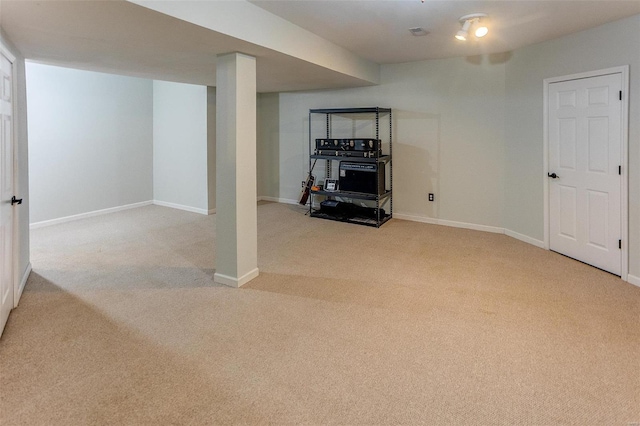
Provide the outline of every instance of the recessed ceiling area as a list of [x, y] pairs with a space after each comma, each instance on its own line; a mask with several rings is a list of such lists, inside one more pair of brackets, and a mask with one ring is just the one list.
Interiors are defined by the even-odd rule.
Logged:
[[[505, 52], [640, 13], [640, 1], [474, 1], [392, 0], [355, 1], [343, 0], [277, 0], [193, 1], [183, 0], [154, 2], [161, 7], [169, 5], [198, 16], [198, 9], [224, 11], [226, 6], [240, 5], [266, 15], [272, 26], [254, 28], [254, 38], [241, 36], [241, 31], [231, 32], [218, 31], [190, 22], [123, 0], [99, 1], [28, 1], [0, 0], [0, 20], [4, 31], [27, 59], [54, 65], [155, 79], [214, 86], [216, 55], [230, 52], [241, 52], [257, 57], [258, 92], [271, 92], [353, 87], [375, 84], [375, 78], [359, 78], [355, 73], [343, 72], [329, 65], [352, 54], [351, 63], [359, 63], [371, 70], [378, 69], [377, 65]], [[324, 65], [301, 55], [289, 54], [260, 42], [261, 38], [278, 37], [278, 26], [290, 26], [325, 42], [332, 54], [318, 54], [326, 61]], [[455, 41], [454, 36], [460, 28], [459, 17], [476, 12], [489, 14], [489, 34], [480, 40], [470, 36], [466, 42]], [[297, 48], [299, 52], [308, 45], [302, 38], [281, 37], [281, 41]], [[227, 20], [231, 25], [247, 29], [252, 21], [234, 17]], [[415, 38], [408, 29], [421, 27], [427, 35]]]

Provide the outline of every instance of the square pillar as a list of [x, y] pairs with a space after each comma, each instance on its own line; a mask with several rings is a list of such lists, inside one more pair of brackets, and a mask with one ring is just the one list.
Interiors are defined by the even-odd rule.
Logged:
[[239, 287], [259, 275], [257, 265], [257, 198], [256, 167], [256, 58], [239, 53], [232, 53], [218, 56], [216, 70], [216, 271], [214, 277], [215, 282], [234, 287]]

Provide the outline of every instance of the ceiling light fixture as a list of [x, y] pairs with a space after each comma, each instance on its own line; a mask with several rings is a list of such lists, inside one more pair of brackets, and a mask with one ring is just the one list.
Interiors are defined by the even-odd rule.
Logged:
[[459, 18], [459, 21], [462, 25], [461, 29], [456, 33], [455, 38], [461, 41], [466, 41], [467, 39], [469, 30], [473, 24], [476, 24], [475, 32], [475, 36], [478, 38], [484, 37], [488, 32], [487, 26], [482, 23], [482, 20], [488, 17], [488, 15], [481, 13], [474, 13], [472, 14], [466, 15]]
[[455, 38], [461, 41], [466, 41], [468, 34], [469, 27], [471, 26], [471, 20], [466, 20], [468, 21], [464, 21], [464, 22], [461, 29], [459, 30], [455, 36]]
[[484, 37], [488, 32], [488, 28], [485, 26], [479, 26], [475, 31], [475, 36], [479, 38]]

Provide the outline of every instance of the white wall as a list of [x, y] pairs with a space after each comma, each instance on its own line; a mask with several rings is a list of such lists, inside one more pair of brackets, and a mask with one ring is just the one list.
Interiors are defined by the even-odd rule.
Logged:
[[[151, 200], [205, 214], [215, 207], [215, 167], [208, 168], [208, 164], [215, 164], [215, 109], [208, 115], [208, 102], [215, 104], [215, 88], [208, 97], [206, 87], [133, 78], [50, 66], [27, 62], [30, 145], [31, 222], [37, 223]], [[209, 133], [207, 126], [214, 126]]]
[[505, 194], [505, 226], [514, 231], [541, 240], [544, 234], [543, 209], [543, 79], [630, 64], [629, 195], [629, 238], [630, 258], [629, 273], [640, 278], [640, 15], [638, 15], [585, 31], [514, 51], [506, 67], [507, 110], [505, 124], [505, 141], [506, 157], [505, 180], [507, 184]]
[[26, 70], [28, 83], [27, 96], [29, 111], [29, 175], [31, 223], [35, 223], [110, 208], [152, 200], [152, 95], [152, 82], [148, 80], [50, 66], [27, 62]]
[[[262, 180], [270, 183], [261, 187], [268, 192], [262, 195], [295, 200], [300, 192], [300, 183], [306, 176], [308, 164], [308, 110], [314, 108], [376, 106], [392, 107], [394, 118], [394, 213], [429, 218], [498, 227], [503, 227], [504, 183], [504, 147], [505, 57], [501, 55], [448, 59], [382, 66], [382, 84], [374, 87], [302, 93], [284, 93], [279, 95], [279, 115], [273, 115], [279, 122], [279, 160], [272, 173], [264, 173]], [[274, 151], [268, 151], [260, 157], [262, 162], [272, 168]], [[264, 99], [260, 108], [272, 108], [278, 102]], [[435, 192], [436, 202], [427, 201], [428, 192]], [[265, 139], [272, 131], [262, 129], [259, 133]]]
[[279, 192], [280, 177], [279, 150], [279, 115], [280, 107], [279, 102], [280, 96], [276, 93], [266, 93], [264, 94], [258, 94], [257, 103], [257, 157], [259, 160], [257, 166], [257, 190], [259, 196], [276, 197]]
[[207, 168], [208, 161], [207, 110], [208, 102], [207, 87], [188, 84], [154, 81], [153, 86], [153, 193], [155, 201], [206, 214], [209, 210], [208, 197], [208, 184], [209, 180]]
[[208, 208], [210, 213], [215, 211], [216, 203], [216, 170], [215, 166], [216, 162], [216, 87], [207, 87], [207, 164], [208, 184]]

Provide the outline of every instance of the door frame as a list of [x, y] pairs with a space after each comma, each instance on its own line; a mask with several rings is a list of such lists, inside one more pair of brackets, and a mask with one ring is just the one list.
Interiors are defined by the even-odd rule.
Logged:
[[546, 175], [549, 171], [549, 153], [548, 92], [550, 84], [568, 81], [615, 74], [621, 74], [622, 102], [621, 124], [622, 140], [622, 155], [621, 162], [622, 168], [621, 191], [621, 237], [622, 241], [621, 256], [621, 279], [628, 282], [628, 243], [629, 235], [628, 226], [629, 222], [628, 213], [628, 144], [629, 122], [629, 65], [616, 67], [544, 79], [543, 84], [543, 186], [544, 208], [544, 248], [550, 250], [550, 227], [549, 179]]
[[[18, 79], [17, 58], [0, 38], [0, 53], [4, 55], [11, 62], [12, 74], [12, 92], [11, 96], [12, 108], [12, 117], [11, 121], [12, 131], [12, 145], [13, 163], [12, 192], [15, 193], [18, 177], [17, 160], [18, 156], [17, 152], [18, 130], [17, 120], [18, 108], [17, 102], [18, 86]], [[12, 247], [11, 251], [12, 255], [11, 267], [12, 269], [11, 274], [13, 282], [13, 297], [14, 295], [13, 308], [17, 307], [21, 294], [19, 271], [19, 233], [19, 215], [15, 207], [12, 211], [12, 239], [11, 243]]]

